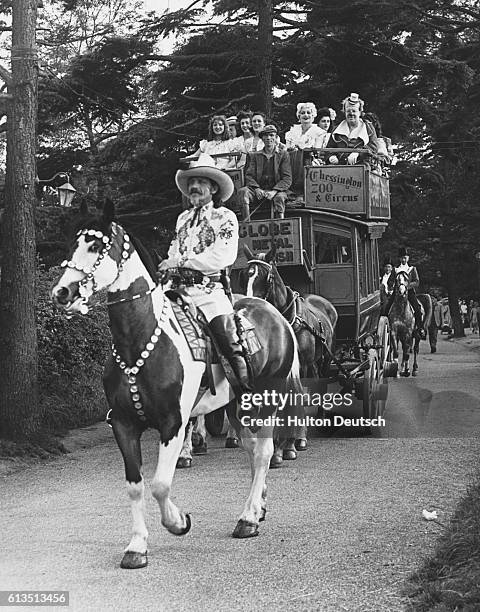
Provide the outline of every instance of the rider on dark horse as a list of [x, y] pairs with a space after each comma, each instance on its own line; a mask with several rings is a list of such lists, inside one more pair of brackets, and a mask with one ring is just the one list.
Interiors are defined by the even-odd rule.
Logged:
[[210, 330], [238, 380], [239, 388], [235, 389], [237, 395], [253, 391], [242, 346], [239, 341], [232, 302], [227, 295], [221, 280], [221, 273], [223, 269], [233, 264], [237, 256], [239, 234], [237, 216], [222, 204], [232, 196], [234, 188], [232, 180], [227, 174], [215, 167], [214, 159], [205, 154], [201, 154], [198, 160], [192, 161], [188, 170], [178, 170], [175, 178], [178, 189], [187, 197], [192, 205], [190, 209], [183, 211], [177, 219], [175, 236], [168, 251], [168, 258], [161, 262], [159, 271], [175, 270], [180, 278], [187, 294], [206, 317]]
[[400, 273], [405, 273], [408, 277], [408, 300], [411, 305], [414, 312], [416, 326], [416, 330], [421, 338], [425, 339], [426, 335], [422, 325], [422, 307], [416, 295], [416, 289], [418, 288], [420, 281], [416, 267], [409, 265], [409, 255], [407, 247], [401, 247], [398, 254], [400, 262], [399, 264], [390, 275], [388, 279], [388, 291], [389, 297], [385, 307], [384, 314], [388, 315], [394, 300], [393, 288], [394, 289], [396, 275]]

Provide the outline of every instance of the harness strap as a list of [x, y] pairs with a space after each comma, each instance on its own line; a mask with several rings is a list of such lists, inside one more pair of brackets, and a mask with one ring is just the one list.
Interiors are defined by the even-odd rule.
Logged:
[[141, 294], [137, 294], [127, 298], [121, 298], [117, 300], [111, 301], [107, 301], [106, 305], [109, 306], [116, 304], [122, 303], [126, 302], [131, 301], [145, 297], [151, 294], [154, 290], [155, 289], [151, 289]]

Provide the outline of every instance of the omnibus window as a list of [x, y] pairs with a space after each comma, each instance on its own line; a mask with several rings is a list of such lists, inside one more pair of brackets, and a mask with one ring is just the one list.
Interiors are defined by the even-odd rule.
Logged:
[[329, 230], [314, 230], [315, 262], [318, 264], [352, 264], [352, 251], [351, 236]]

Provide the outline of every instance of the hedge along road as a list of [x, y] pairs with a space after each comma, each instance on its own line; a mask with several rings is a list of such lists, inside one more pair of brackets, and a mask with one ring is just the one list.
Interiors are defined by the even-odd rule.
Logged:
[[[480, 383], [478, 375], [479, 354], [463, 344], [439, 341], [439, 352], [431, 357], [423, 346], [418, 379], [394, 380], [390, 385], [386, 439], [356, 437], [313, 439], [310, 450], [269, 475], [269, 509], [259, 538], [238, 541], [229, 537], [248, 492], [247, 456], [243, 451], [222, 449], [220, 440], [213, 441], [208, 455], [194, 458], [194, 468], [176, 472], [173, 494], [174, 502], [192, 514], [193, 530], [182, 539], [168, 534], [161, 526], [159, 510], [147, 491], [147, 516], [149, 532], [149, 568], [135, 571], [120, 570], [119, 563], [130, 534], [130, 513], [124, 485], [122, 459], [109, 433], [101, 443], [62, 458], [14, 472], [2, 478], [0, 589], [70, 591], [70, 610], [208, 611], [221, 609], [242, 610], [397, 611], [405, 608], [402, 590], [405, 580], [432, 550], [443, 526], [422, 519], [422, 509], [438, 511], [440, 521], [446, 524], [476, 465], [479, 453], [478, 426]], [[152, 476], [155, 458], [155, 436], [151, 432], [145, 437], [144, 452], [147, 478]]]

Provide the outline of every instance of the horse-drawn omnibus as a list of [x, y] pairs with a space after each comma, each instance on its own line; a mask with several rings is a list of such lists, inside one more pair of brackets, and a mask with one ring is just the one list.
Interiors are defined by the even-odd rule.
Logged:
[[[240, 240], [238, 256], [232, 271], [232, 287], [239, 290], [239, 272], [247, 267], [248, 259], [244, 252], [244, 245], [253, 254], [266, 253], [275, 242], [276, 252], [274, 264], [285, 284], [303, 296], [310, 295], [320, 296], [330, 301], [338, 313], [334, 345], [331, 352], [328, 370], [321, 378], [325, 385], [339, 383], [342, 390], [351, 392], [358, 401], [353, 403], [353, 414], [374, 418], [382, 415], [387, 394], [386, 377], [395, 374], [395, 365], [391, 360], [390, 337], [388, 319], [380, 314], [380, 278], [378, 245], [390, 217], [389, 179], [375, 159], [371, 165], [315, 165], [315, 156], [328, 154], [328, 150], [319, 151], [304, 150], [304, 189], [287, 206], [284, 219], [272, 219], [270, 206], [261, 206], [251, 214], [251, 220], [240, 222]], [[243, 169], [232, 170], [236, 189], [243, 184]], [[238, 205], [235, 192], [229, 204], [234, 208]]]

